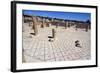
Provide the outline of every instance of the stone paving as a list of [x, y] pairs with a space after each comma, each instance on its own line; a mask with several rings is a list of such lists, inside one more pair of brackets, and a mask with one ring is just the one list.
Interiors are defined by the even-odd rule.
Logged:
[[[22, 60], [24, 63], [31, 62], [44, 62], [61, 61], [66, 61], [83, 60], [87, 60], [91, 59], [91, 52], [90, 45], [91, 47], [90, 41], [91, 43], [90, 38], [90, 30], [87, 32], [83, 31], [85, 30], [79, 29], [76, 31], [74, 27], [69, 27], [71, 28], [64, 29], [64, 27], [59, 27], [57, 28], [54, 26], [42, 28], [38, 28], [38, 34], [39, 35], [35, 36], [29, 33], [34, 33], [34, 32], [31, 27], [27, 26], [29, 25], [24, 23], [23, 28], [23, 53], [22, 58], [23, 56]], [[52, 29], [53, 27], [56, 31], [56, 40], [52, 42], [48, 41], [50, 39], [47, 37], [52, 35]], [[80, 45], [83, 47], [79, 48], [81, 47], [75, 47], [75, 41], [78, 40], [80, 41]]]

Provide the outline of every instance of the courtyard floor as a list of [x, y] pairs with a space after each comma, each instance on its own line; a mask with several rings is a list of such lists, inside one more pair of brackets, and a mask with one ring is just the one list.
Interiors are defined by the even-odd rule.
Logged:
[[[90, 34], [91, 36], [90, 32], [92, 31], [85, 32], [85, 31], [86, 30], [82, 29], [75, 30], [74, 26], [66, 29], [63, 27], [59, 27], [57, 28], [54, 26], [47, 27], [41, 28], [39, 26], [38, 31], [38, 35], [35, 36], [30, 33], [34, 33], [34, 30], [33, 32], [32, 27], [29, 27], [27, 23], [24, 23], [23, 28], [23, 49], [22, 60], [24, 63], [33, 62], [47, 62], [51, 61], [49, 62], [56, 61], [66, 61], [83, 60], [89, 60], [91, 57], [91, 52], [90, 45], [91, 47]], [[52, 42], [50, 42], [48, 36], [52, 36], [52, 31], [53, 27], [56, 31], [56, 40]], [[79, 40], [81, 47], [82, 48], [78, 47], [75, 46], [75, 41], [78, 40]]]

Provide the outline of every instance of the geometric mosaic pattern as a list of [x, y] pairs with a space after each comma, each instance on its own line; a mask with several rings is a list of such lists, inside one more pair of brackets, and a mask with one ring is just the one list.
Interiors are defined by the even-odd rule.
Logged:
[[[47, 62], [51, 61], [49, 62], [56, 61], [66, 61], [83, 60], [87, 60], [91, 59], [91, 52], [90, 45], [91, 47], [90, 41], [91, 43], [90, 38], [90, 30], [87, 32], [83, 31], [85, 30], [79, 29], [76, 31], [74, 27], [72, 27], [65, 29], [62, 27], [55, 28], [55, 26], [46, 27], [42, 28], [38, 28], [38, 34], [39, 35], [35, 36], [31, 34], [30, 33], [34, 32], [31, 27], [28, 26], [28, 24], [24, 24], [23, 29], [23, 52], [22, 59], [24, 63], [31, 62]], [[51, 34], [51, 31], [53, 27], [56, 31], [56, 40], [53, 42], [47, 41], [49, 40], [48, 36], [51, 36], [52, 32]], [[79, 48], [80, 47], [75, 47], [75, 41], [78, 40], [79, 40], [80, 44], [83, 47]]]

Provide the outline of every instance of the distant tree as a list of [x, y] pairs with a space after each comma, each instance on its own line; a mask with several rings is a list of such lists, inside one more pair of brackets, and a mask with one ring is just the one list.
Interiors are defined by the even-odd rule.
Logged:
[[90, 24], [91, 23], [90, 20], [88, 20], [85, 22]]

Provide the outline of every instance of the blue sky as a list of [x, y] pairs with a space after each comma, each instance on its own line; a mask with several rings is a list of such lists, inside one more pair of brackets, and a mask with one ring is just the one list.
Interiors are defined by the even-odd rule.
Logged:
[[91, 14], [89, 13], [84, 13], [80, 12], [82, 13], [78, 12], [65, 12], [51, 11], [46, 11], [32, 10], [23, 10], [23, 14], [27, 15], [38, 16], [50, 17], [55, 18], [65, 19], [72, 20], [85, 21], [90, 20], [91, 22]]

